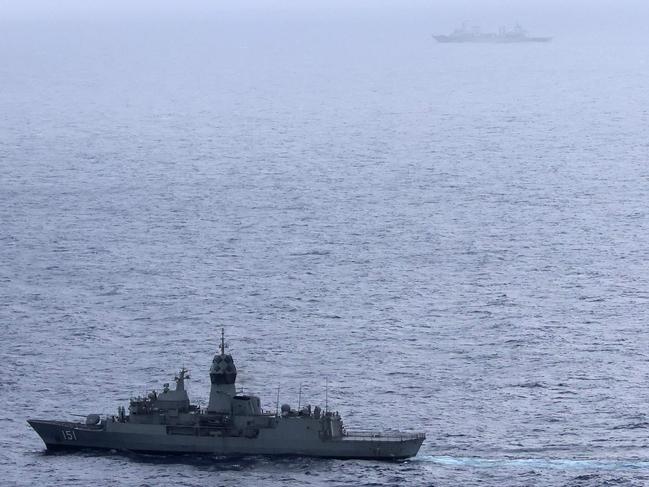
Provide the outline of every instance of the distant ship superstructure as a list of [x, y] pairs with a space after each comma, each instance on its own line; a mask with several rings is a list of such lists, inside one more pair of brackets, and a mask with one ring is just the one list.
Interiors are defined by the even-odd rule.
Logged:
[[146, 396], [131, 399], [127, 415], [124, 407], [119, 406], [117, 416], [102, 417], [96, 414], [88, 415], [85, 422], [75, 422], [29, 419], [29, 423], [40, 436], [48, 449], [62, 449], [99, 448], [154, 453], [189, 453], [231, 456], [250, 455], [296, 455], [343, 458], [402, 459], [416, 455], [425, 437], [424, 433], [380, 432], [347, 432], [339, 413], [308, 406], [295, 410], [285, 404], [276, 412], [262, 412], [259, 397], [237, 394], [235, 385], [237, 372], [232, 356], [226, 352], [222, 333], [220, 352], [215, 355], [209, 372], [211, 385], [208, 407], [204, 408], [191, 404], [185, 388], [185, 380], [189, 378], [184, 367], [175, 378], [176, 385], [173, 391], [164, 383], [162, 393], [152, 392]]
[[528, 36], [526, 31], [517, 23], [513, 29], [508, 29], [502, 26], [497, 33], [483, 33], [478, 26], [467, 28], [466, 25], [454, 30], [450, 35], [432, 35], [438, 42], [445, 43], [511, 43], [540, 42], [548, 42], [553, 38], [549, 37], [532, 37]]

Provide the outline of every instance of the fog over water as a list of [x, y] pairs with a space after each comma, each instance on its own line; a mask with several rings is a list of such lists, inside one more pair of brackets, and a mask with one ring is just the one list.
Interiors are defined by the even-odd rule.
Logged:
[[[131, 2], [125, 0], [84, 2], [79, 0], [61, 0], [57, 2], [30, 0], [21, 1], [1, 0], [1, 21], [30, 20], [106, 21], [138, 18], [150, 22], [163, 17], [207, 20], [215, 16], [240, 15], [252, 19], [256, 17], [300, 18], [304, 21], [315, 18], [332, 20], [334, 25], [354, 19], [379, 17], [392, 22], [399, 18], [411, 26], [450, 28], [464, 21], [485, 26], [520, 22], [531, 28], [548, 28], [555, 32], [592, 32], [596, 34], [606, 31], [636, 32], [645, 35], [649, 33], [647, 18], [649, 7], [646, 2], [638, 0], [605, 1], [573, 0], [480, 0], [429, 1], [423, 0], [355, 0], [351, 2], [342, 0], [304, 2], [297, 0], [258, 0], [224, 1], [190, 0], [182, 3], [172, 0], [143, 0]], [[377, 30], [385, 30], [390, 25], [376, 23]]]
[[[452, 2], [397, 1], [317, 2], [0, 2], [0, 358], [6, 369], [0, 385], [0, 458], [3, 485], [423, 485], [646, 485], [649, 481], [649, 338], [647, 334], [649, 291], [649, 7], [646, 2], [462, 1]], [[204, 404], [209, 388], [208, 367], [224, 325], [244, 390], [261, 396], [264, 408], [273, 409], [278, 384], [284, 401], [295, 405], [301, 383], [304, 402], [323, 404], [325, 376], [330, 381], [329, 400], [352, 428], [424, 430], [428, 437], [417, 457], [404, 463], [294, 459], [161, 458], [113, 453], [49, 454], [25, 421], [29, 417], [71, 419], [71, 414], [113, 413], [131, 397], [169, 381], [181, 365], [191, 369], [190, 397]], [[548, 44], [438, 44], [430, 34], [447, 34], [464, 22], [490, 31], [520, 23], [534, 35], [554, 37]]]

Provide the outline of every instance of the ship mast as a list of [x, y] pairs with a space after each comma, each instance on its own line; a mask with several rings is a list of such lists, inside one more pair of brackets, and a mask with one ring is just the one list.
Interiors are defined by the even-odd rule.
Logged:
[[210, 369], [210, 380], [211, 384], [210, 391], [210, 396], [208, 406], [208, 413], [230, 414], [232, 410], [231, 398], [237, 395], [235, 386], [237, 371], [231, 355], [225, 353], [225, 347], [224, 328], [221, 328], [221, 334], [220, 349], [214, 356]]

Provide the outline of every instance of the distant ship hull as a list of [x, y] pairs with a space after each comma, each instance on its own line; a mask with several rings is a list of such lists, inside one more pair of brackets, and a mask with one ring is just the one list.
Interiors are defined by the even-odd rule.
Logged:
[[506, 43], [543, 43], [552, 41], [552, 37], [511, 37], [495, 35], [456, 36], [450, 35], [433, 35], [433, 37], [437, 42], [444, 43], [493, 43], [497, 44]]
[[415, 456], [425, 438], [424, 434], [390, 433], [384, 434], [370, 433], [346, 434], [342, 437], [325, 439], [304, 431], [301, 424], [290, 419], [272, 418], [277, 421], [276, 427], [260, 431], [256, 437], [236, 436], [226, 436], [217, 428], [188, 427], [184, 429], [172, 426], [145, 424], [136, 425], [111, 422], [93, 426], [80, 423], [43, 420], [28, 420], [29, 425], [39, 434], [49, 450], [72, 449], [102, 449], [164, 454], [206, 454], [222, 456], [269, 455], [280, 456], [302, 456], [353, 459], [396, 460]]

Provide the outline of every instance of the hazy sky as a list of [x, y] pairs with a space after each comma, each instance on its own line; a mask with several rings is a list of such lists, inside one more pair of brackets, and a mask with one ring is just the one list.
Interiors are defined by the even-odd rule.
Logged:
[[649, 1], [643, 0], [328, 0], [141, 0], [0, 0], [0, 22], [31, 19], [75, 20], [103, 20], [137, 18], [151, 19], [160, 17], [173, 18], [204, 19], [222, 15], [302, 17], [325, 19], [382, 19], [381, 24], [412, 22], [417, 24], [430, 26], [431, 30], [448, 29], [465, 21], [473, 25], [480, 25], [486, 30], [493, 30], [501, 25], [511, 25], [517, 22], [536, 32], [543, 31], [549, 34], [587, 30], [592, 32], [607, 31], [632, 32], [637, 36], [649, 35]]
[[78, 16], [135, 13], [184, 13], [189, 15], [223, 11], [252, 11], [267, 12], [272, 11], [317, 12], [335, 11], [339, 12], [352, 11], [360, 9], [367, 11], [395, 11], [416, 10], [432, 12], [443, 10], [461, 13], [482, 13], [489, 12], [522, 14], [532, 12], [547, 14], [557, 14], [562, 12], [570, 15], [575, 22], [579, 22], [579, 16], [590, 18], [594, 16], [624, 16], [630, 19], [647, 10], [647, 2], [643, 0], [330, 0], [326, 1], [284, 0], [94, 0], [0, 0], [0, 18], [48, 16]]

